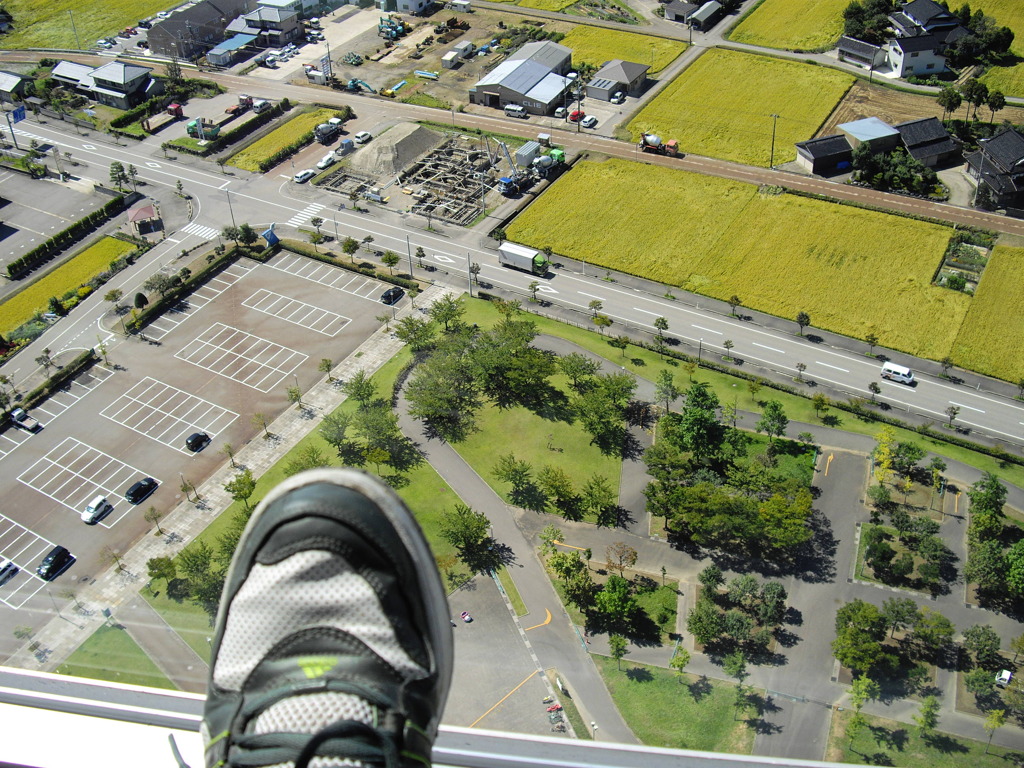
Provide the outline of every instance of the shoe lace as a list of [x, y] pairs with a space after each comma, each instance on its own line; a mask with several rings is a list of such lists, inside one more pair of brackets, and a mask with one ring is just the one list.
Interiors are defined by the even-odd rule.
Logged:
[[[299, 733], [242, 734], [234, 739], [234, 749], [226, 764], [234, 768], [255, 768], [291, 762], [295, 768], [307, 768], [314, 757], [344, 759], [392, 768], [399, 767], [399, 751], [390, 734], [359, 721], [342, 721], [330, 725], [313, 734]], [[172, 753], [180, 768], [190, 768], [178, 750], [173, 734], [169, 734]]]

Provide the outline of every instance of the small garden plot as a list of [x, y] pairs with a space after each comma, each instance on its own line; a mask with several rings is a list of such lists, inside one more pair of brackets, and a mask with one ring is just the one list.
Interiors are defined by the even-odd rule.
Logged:
[[867, 523], [861, 527], [857, 564], [855, 574], [856, 578], [931, 594], [941, 590], [943, 569], [953, 558], [952, 554], [944, 544], [932, 535], [928, 544], [922, 545], [922, 538], [909, 531], [901, 536], [897, 528]]
[[1024, 378], [1024, 282], [1019, 278], [1024, 270], [1024, 249], [999, 245], [992, 252], [952, 348], [951, 355], [956, 364], [970, 370], [982, 371], [1011, 382], [1017, 382]]
[[584, 63], [599, 67], [608, 61], [616, 59], [650, 65], [648, 75], [653, 76], [660, 72], [679, 56], [688, 47], [682, 42], [603, 28], [580, 25], [575, 27], [562, 39], [561, 44], [572, 49], [574, 66]]
[[765, 47], [799, 51], [820, 50], [833, 47], [843, 31], [843, 10], [849, 5], [846, 0], [765, 0], [754, 8], [727, 36], [730, 41]]
[[287, 151], [292, 148], [296, 150], [313, 140], [313, 131], [316, 126], [339, 114], [333, 109], [321, 108], [296, 115], [283, 125], [249, 145], [228, 159], [227, 164], [246, 170], [256, 172], [266, 172], [268, 163], [279, 157], [284, 158]]
[[[813, 136], [855, 80], [851, 75], [812, 65], [723, 49], [712, 49], [705, 53], [641, 111], [627, 126], [634, 141], [643, 133], [655, 133], [666, 139], [677, 139], [682, 151], [766, 167], [770, 164], [774, 122], [776, 163], [793, 159], [793, 144]], [[775, 122], [772, 113], [781, 116]]]

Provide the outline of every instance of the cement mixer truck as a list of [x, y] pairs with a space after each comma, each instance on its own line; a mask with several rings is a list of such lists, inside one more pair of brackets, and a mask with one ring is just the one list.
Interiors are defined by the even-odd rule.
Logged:
[[645, 133], [641, 135], [638, 145], [641, 151], [656, 154], [672, 156], [679, 156], [678, 145], [677, 141], [673, 139], [664, 143], [658, 135]]

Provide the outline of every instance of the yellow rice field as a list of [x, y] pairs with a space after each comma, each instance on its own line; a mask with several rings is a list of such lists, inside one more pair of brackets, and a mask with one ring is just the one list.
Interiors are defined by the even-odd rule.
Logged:
[[848, 0], [766, 0], [736, 26], [728, 36], [730, 41], [786, 50], [813, 50], [834, 46], [843, 31], [842, 11], [849, 4]]
[[[882, 344], [938, 360], [948, 354], [971, 302], [969, 296], [929, 285], [951, 233], [948, 228], [884, 214], [788, 195], [762, 195], [755, 186], [671, 169], [617, 160], [579, 163], [507, 228], [508, 239], [580, 258], [597, 265], [638, 275], [721, 299], [738, 294], [749, 307], [792, 319], [801, 310], [809, 313], [815, 326], [862, 338], [868, 331], [878, 334]], [[637, 190], [657, 190], [648, 197]]]
[[573, 50], [573, 64], [586, 63], [599, 67], [608, 60], [619, 59], [651, 66], [648, 74], [653, 75], [664, 69], [686, 49], [686, 43], [632, 33], [582, 25], [578, 25], [566, 35], [561, 44]]
[[577, 0], [519, 0], [518, 5], [529, 8], [554, 12], [558, 12], [573, 4]]
[[46, 310], [51, 296], [59, 297], [87, 282], [99, 273], [107, 269], [110, 263], [135, 249], [131, 243], [109, 237], [104, 237], [76, 256], [0, 304], [0, 331], [5, 335], [30, 319], [37, 312]]
[[312, 111], [299, 114], [281, 126], [231, 157], [227, 164], [249, 171], [259, 171], [261, 161], [272, 156], [277, 152], [296, 141], [302, 135], [313, 130], [319, 124], [336, 115], [337, 110], [322, 108]]
[[704, 54], [679, 77], [637, 114], [627, 127], [635, 141], [644, 132], [656, 133], [666, 139], [678, 139], [682, 151], [766, 167], [770, 165], [774, 114], [778, 114], [775, 138], [776, 159], [791, 157], [793, 144], [813, 136], [855, 80], [851, 75], [808, 64], [722, 49], [712, 49]]
[[972, 370], [981, 371], [1015, 383], [1024, 377], [1024, 284], [1020, 277], [1024, 269], [1024, 248], [997, 246], [992, 253], [951, 354], [957, 365]]

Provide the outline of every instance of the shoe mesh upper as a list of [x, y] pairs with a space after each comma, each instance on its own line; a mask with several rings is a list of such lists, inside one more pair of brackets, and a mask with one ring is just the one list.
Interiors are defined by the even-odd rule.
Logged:
[[214, 683], [225, 690], [239, 690], [258, 664], [275, 645], [297, 631], [312, 627], [332, 627], [346, 632], [362, 641], [381, 658], [404, 676], [415, 678], [426, 677], [426, 670], [414, 663], [398, 642], [391, 623], [383, 611], [376, 593], [362, 576], [354, 572], [343, 557], [321, 550], [305, 550], [272, 565], [255, 563], [231, 604], [213, 673]]

